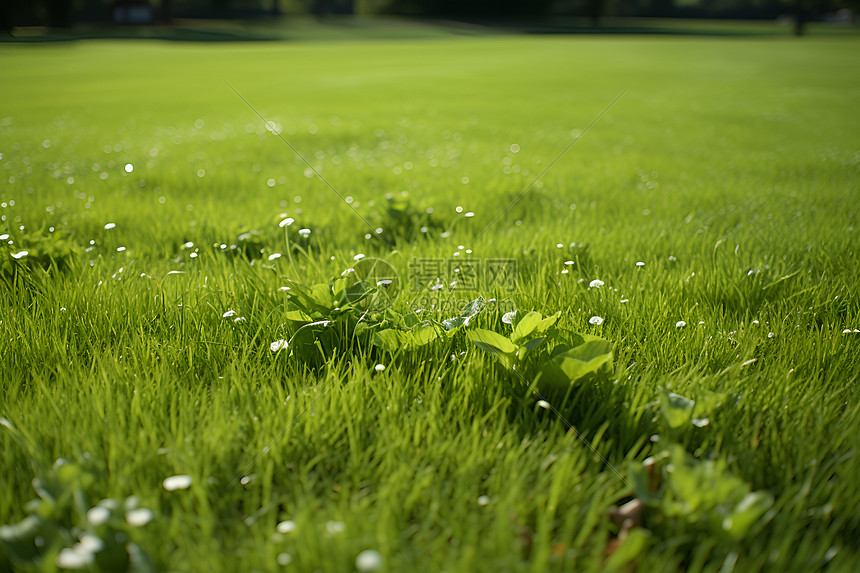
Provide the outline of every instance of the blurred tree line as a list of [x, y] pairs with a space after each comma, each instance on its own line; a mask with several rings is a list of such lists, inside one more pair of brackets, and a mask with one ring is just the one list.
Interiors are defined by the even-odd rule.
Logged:
[[795, 33], [802, 34], [804, 22], [847, 8], [860, 9], [860, 0], [16, 0], [0, 0], [0, 29], [11, 30], [14, 26], [43, 25], [65, 28], [75, 22], [110, 22], [117, 19], [118, 10], [136, 8], [138, 14], [149, 14], [153, 22], [169, 23], [173, 18], [250, 18], [274, 15], [347, 15], [391, 14], [440, 19], [462, 19], [486, 22], [522, 19], [534, 20], [567, 17], [587, 18], [591, 25], [598, 26], [604, 16], [766, 19], [772, 19], [783, 15], [793, 17], [796, 23]]

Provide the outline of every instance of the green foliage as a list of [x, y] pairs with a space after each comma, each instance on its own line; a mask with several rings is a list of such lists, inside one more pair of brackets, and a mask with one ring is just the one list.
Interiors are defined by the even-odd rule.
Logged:
[[52, 227], [32, 231], [27, 230], [16, 233], [1, 233], [7, 236], [6, 240], [0, 241], [0, 276], [7, 278], [12, 278], [18, 273], [28, 274], [36, 270], [60, 272], [68, 269], [83, 250], [77, 246], [65, 230], [56, 230]]
[[654, 528], [678, 527], [683, 524], [699, 528], [718, 539], [726, 541], [736, 541], [745, 538], [756, 525], [764, 525], [761, 521], [774, 502], [773, 496], [764, 490], [755, 491], [744, 481], [729, 471], [725, 462], [721, 460], [700, 460], [687, 453], [681, 446], [675, 445], [658, 453], [640, 464], [631, 464], [628, 474], [636, 494], [653, 512], [649, 523]]
[[563, 396], [571, 386], [582, 380], [608, 371], [612, 366], [613, 344], [596, 336], [569, 333], [569, 343], [557, 341], [559, 334], [554, 327], [561, 313], [545, 317], [533, 310], [523, 315], [514, 312], [503, 316], [503, 322], [511, 325], [512, 331], [508, 337], [490, 330], [477, 328], [467, 333], [467, 337], [475, 346], [493, 354], [508, 368], [515, 368], [519, 365], [518, 371], [525, 371], [530, 376], [535, 376], [529, 369], [538, 371], [537, 385], [540, 393], [555, 396]]
[[28, 515], [17, 524], [0, 526], [0, 557], [5, 558], [17, 571], [40, 571], [60, 569], [85, 569], [89, 571], [146, 573], [154, 570], [148, 556], [135, 541], [137, 527], [145, 525], [153, 517], [150, 510], [138, 507], [137, 497], [129, 497], [124, 500], [104, 499], [94, 504], [91, 496], [104, 476], [104, 472], [86, 468], [94, 463], [77, 464], [60, 458], [49, 472], [32, 480], [32, 485], [38, 497], [27, 504]]

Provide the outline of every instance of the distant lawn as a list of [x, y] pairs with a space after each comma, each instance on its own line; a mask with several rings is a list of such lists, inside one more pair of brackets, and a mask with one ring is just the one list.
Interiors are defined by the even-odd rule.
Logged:
[[[0, 569], [45, 570], [78, 558], [114, 572], [131, 558], [165, 571], [297, 570], [474, 571], [594, 570], [689, 571], [852, 571], [858, 568], [860, 444], [860, 286], [857, 215], [860, 195], [860, 40], [856, 36], [756, 37], [451, 34], [430, 27], [425, 39], [342, 37], [336, 42], [179, 43], [109, 40], [0, 46], [0, 237], [0, 460], [0, 524], [23, 526], [0, 531]], [[400, 290], [388, 310], [335, 298], [330, 287], [317, 287], [319, 314], [300, 315], [302, 288], [362, 273], [361, 256], [386, 260], [399, 275]], [[578, 332], [611, 342], [611, 362], [569, 385], [549, 386], [552, 345], [583, 343]], [[494, 354], [486, 331], [516, 338], [531, 310], [560, 317], [528, 359]], [[469, 263], [485, 270], [492, 260], [515, 264], [514, 281], [468, 280]], [[534, 179], [632, 83], [631, 87], [539, 181]], [[446, 322], [479, 296], [489, 303], [470, 320]], [[625, 525], [613, 508], [637, 499], [645, 507]], [[436, 334], [419, 346], [424, 320]], [[310, 169], [273, 131], [310, 161]]]

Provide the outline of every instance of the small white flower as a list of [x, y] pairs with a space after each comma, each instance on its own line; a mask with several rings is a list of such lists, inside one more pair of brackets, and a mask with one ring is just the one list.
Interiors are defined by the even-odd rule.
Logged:
[[307, 228], [303, 228], [298, 231], [298, 234], [303, 237], [306, 238], [311, 234], [311, 230]]
[[115, 228], [116, 226], [116, 224], [112, 222], [110, 222], [104, 225], [104, 227], [105, 230], [110, 230]]
[[80, 538], [80, 542], [76, 545], [79, 546], [79, 551], [84, 551], [90, 553], [96, 553], [100, 551], [104, 548], [104, 542], [99, 538], [93, 535], [85, 533]]
[[132, 526], [137, 527], [143, 526], [150, 522], [153, 518], [153, 512], [147, 508], [140, 508], [126, 512], [126, 521]]
[[284, 534], [294, 531], [296, 525], [294, 521], [290, 520], [280, 522], [277, 526], [277, 532]]
[[641, 261], [637, 261], [639, 262], [636, 262], [636, 267], [643, 267], [645, 266], [645, 262]]
[[354, 262], [355, 261], [358, 261], [365, 257], [365, 255], [361, 253], [357, 254], [353, 257]]
[[275, 341], [270, 344], [270, 349], [272, 352], [276, 352], [282, 349], [286, 349], [288, 345], [288, 341], [283, 339]]
[[374, 367], [375, 371], [380, 372], [384, 371], [386, 367], [382, 364], [378, 364]]
[[56, 558], [56, 565], [61, 568], [68, 569], [83, 569], [94, 563], [94, 555], [76, 545], [74, 548], [65, 548], [60, 551]]
[[167, 273], [167, 275], [182, 274], [186, 273], [184, 271], [176, 270], [172, 270]]
[[676, 328], [681, 328], [686, 326], [686, 322], [682, 320], [677, 322], [676, 323]]
[[165, 490], [172, 491], [184, 489], [188, 489], [192, 483], [192, 478], [188, 475], [174, 475], [164, 479], [162, 484]]
[[24, 250], [17, 253], [12, 253], [11, 255], [15, 260], [20, 259], [28, 255], [28, 251]]
[[506, 313], [502, 316], [502, 321], [503, 323], [511, 325], [516, 315], [517, 310], [514, 310], [514, 311]]
[[125, 246], [121, 246], [116, 249], [117, 252], [122, 252], [126, 250], [126, 248]]
[[274, 253], [268, 256], [268, 260], [271, 261], [275, 260], [281, 257], [282, 255], [279, 253]]
[[288, 217], [284, 219], [279, 223], [279, 227], [283, 228], [284, 227], [289, 226], [294, 222], [294, 218]]
[[234, 318], [234, 323], [241, 323], [246, 321], [246, 317], [242, 316], [237, 316], [239, 317]]
[[550, 403], [544, 400], [538, 400], [537, 405], [541, 408], [545, 409], [549, 409], [550, 407]]
[[589, 321], [590, 324], [598, 326], [602, 324], [605, 320], [601, 317], [595, 315], [590, 318]]
[[355, 565], [359, 572], [371, 572], [379, 570], [382, 566], [382, 557], [380, 552], [370, 549], [360, 552], [356, 558]]
[[111, 513], [109, 509], [105, 507], [100, 506], [96, 506], [87, 511], [87, 520], [93, 525], [97, 526], [102, 524], [106, 522], [109, 518]]
[[224, 318], [228, 318], [236, 315], [237, 314], [235, 310], [229, 310], [222, 314], [223, 319]]
[[486, 495], [481, 495], [477, 500], [478, 505], [483, 506], [485, 506], [489, 504], [490, 500], [490, 498]]
[[132, 172], [134, 168], [132, 164], [129, 163], [125, 165], [124, 169], [126, 173], [130, 173]]
[[571, 260], [568, 260], [564, 262], [564, 265], [570, 266], [575, 264], [575, 261]]
[[604, 285], [605, 283], [601, 280], [597, 279], [593, 279], [589, 284], [589, 288], [598, 288]]
[[289, 565], [292, 561], [292, 557], [289, 553], [283, 552], [277, 556], [277, 561], [279, 565], [284, 566]]

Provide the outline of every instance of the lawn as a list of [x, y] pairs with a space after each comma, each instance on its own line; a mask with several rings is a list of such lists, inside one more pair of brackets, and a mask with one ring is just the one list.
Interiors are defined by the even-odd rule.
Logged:
[[0, 569], [54, 571], [58, 564], [101, 570], [246, 571], [603, 571], [854, 571], [860, 561], [860, 401], [860, 229], [860, 39], [854, 34], [806, 37], [590, 36], [431, 33], [416, 39], [371, 37], [353, 31], [334, 42], [199, 43], [105, 40], [0, 46], [0, 237], [0, 524], [19, 526], [0, 529]]

